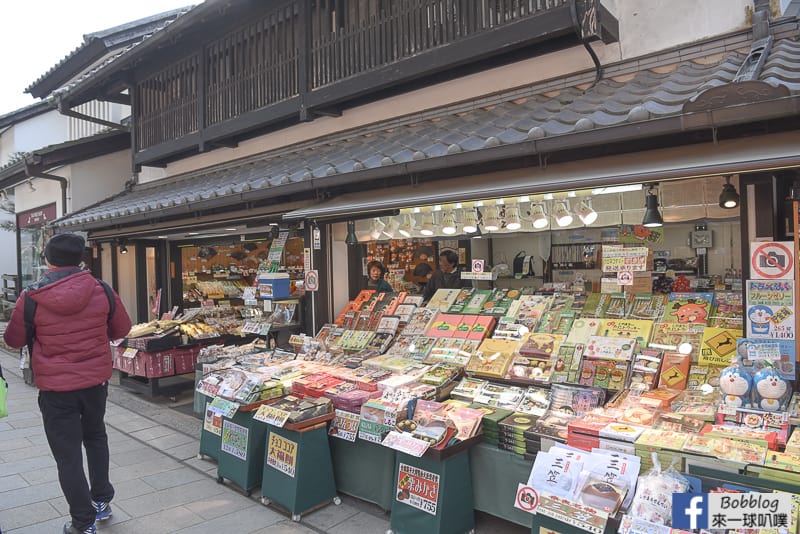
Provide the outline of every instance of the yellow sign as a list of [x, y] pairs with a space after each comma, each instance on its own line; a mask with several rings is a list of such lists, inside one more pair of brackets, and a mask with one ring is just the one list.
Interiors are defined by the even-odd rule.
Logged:
[[293, 478], [295, 475], [297, 452], [297, 443], [287, 439], [273, 432], [269, 434], [267, 458], [267, 464], [271, 467]]
[[602, 253], [602, 272], [607, 273], [616, 273], [624, 271], [633, 272], [642, 272], [647, 270], [647, 261], [649, 249], [645, 247], [634, 247], [604, 246]]

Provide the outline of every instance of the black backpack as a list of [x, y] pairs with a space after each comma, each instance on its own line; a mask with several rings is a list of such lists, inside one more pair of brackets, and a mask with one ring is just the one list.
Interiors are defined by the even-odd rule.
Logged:
[[[32, 352], [35, 334], [34, 317], [37, 306], [37, 303], [29, 295], [27, 291], [25, 292], [24, 313], [24, 319], [26, 330], [26, 343], [29, 355], [32, 356]], [[102, 280], [96, 279], [104, 290], [109, 301], [110, 307], [107, 320], [110, 321], [114, 314], [115, 310], [116, 301], [114, 297], [113, 291], [109, 285]]]

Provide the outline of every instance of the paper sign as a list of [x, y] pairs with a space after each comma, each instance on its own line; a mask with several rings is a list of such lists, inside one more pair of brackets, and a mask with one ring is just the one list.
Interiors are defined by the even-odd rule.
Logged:
[[270, 432], [268, 443], [267, 459], [266, 461], [267, 465], [294, 479], [297, 455], [297, 443], [281, 436], [275, 432]]
[[537, 507], [538, 509], [539, 501], [538, 492], [532, 487], [519, 482], [514, 505], [514, 507], [535, 515]]
[[247, 461], [247, 446], [249, 431], [247, 427], [238, 425], [228, 420], [224, 420], [223, 423], [221, 443], [221, 451], [236, 457], [244, 461]]
[[228, 418], [231, 418], [235, 414], [239, 407], [239, 404], [219, 397], [215, 397], [212, 402], [208, 404], [208, 410]]
[[360, 418], [359, 414], [357, 414], [343, 410], [335, 409], [335, 416], [331, 424], [329, 431], [329, 435], [348, 441], [353, 442], [356, 440]]
[[206, 413], [205, 411], [203, 430], [220, 437], [222, 433], [222, 425], [223, 419], [221, 415], [209, 409], [209, 405], [207, 403]]
[[647, 259], [649, 251], [646, 247], [634, 247], [604, 246], [602, 250], [602, 272], [607, 273], [625, 271], [631, 271], [642, 272], [647, 270]]
[[130, 359], [134, 358], [138, 352], [138, 350], [134, 348], [130, 347], [129, 347], [124, 350], [122, 357]]
[[317, 291], [319, 286], [319, 276], [317, 270], [306, 270], [304, 278], [304, 286], [307, 291]]
[[253, 417], [254, 420], [260, 421], [280, 428], [284, 426], [290, 416], [289, 412], [279, 409], [269, 405], [260, 405]]
[[575, 502], [543, 491], [539, 491], [539, 504], [536, 510], [538, 514], [552, 518], [581, 530], [595, 534], [603, 534], [608, 520], [608, 514], [604, 511]]
[[403, 432], [394, 431], [390, 431], [384, 439], [382, 445], [407, 454], [417, 457], [421, 457], [429, 447], [429, 443]]
[[632, 271], [618, 271], [617, 274], [617, 280], [618, 284], [625, 286], [633, 285], [633, 279], [634, 279]]
[[751, 277], [757, 279], [778, 279], [791, 278], [793, 272], [795, 260], [793, 250], [794, 246], [792, 242], [753, 242], [751, 245]]
[[440, 479], [439, 475], [400, 462], [398, 471], [396, 501], [413, 507], [435, 516], [438, 508], [439, 484]]

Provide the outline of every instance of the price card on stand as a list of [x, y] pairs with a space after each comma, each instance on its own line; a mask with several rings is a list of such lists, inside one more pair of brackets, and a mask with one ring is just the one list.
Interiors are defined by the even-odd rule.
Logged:
[[253, 417], [253, 419], [259, 421], [278, 427], [282, 428], [285, 424], [290, 416], [289, 412], [279, 409], [269, 405], [261, 405]]
[[235, 414], [239, 407], [239, 404], [220, 397], [215, 397], [212, 402], [208, 406], [208, 410], [228, 418], [231, 418]]
[[415, 457], [421, 457], [429, 447], [429, 443], [405, 433], [394, 431], [390, 431], [382, 442], [382, 445]]
[[396, 500], [402, 503], [420, 510], [434, 516], [437, 515], [440, 479], [438, 474], [405, 464], [400, 462], [398, 470]]
[[297, 461], [297, 443], [275, 433], [269, 433], [268, 448], [266, 459], [267, 465], [294, 479]]
[[130, 359], [134, 358], [138, 352], [138, 350], [134, 348], [130, 347], [129, 347], [124, 350], [122, 357]]
[[329, 435], [351, 442], [355, 442], [358, 432], [360, 418], [359, 414], [354, 413], [339, 409], [335, 409], [335, 416], [331, 424], [329, 431]]
[[595, 534], [603, 534], [608, 520], [608, 514], [601, 510], [542, 491], [538, 492], [539, 502], [536, 512], [540, 514], [554, 519], [583, 531]]

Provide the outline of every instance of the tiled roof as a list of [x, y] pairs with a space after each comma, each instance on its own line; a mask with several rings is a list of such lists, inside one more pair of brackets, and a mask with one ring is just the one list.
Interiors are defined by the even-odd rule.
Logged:
[[[605, 79], [585, 91], [575, 86], [544, 94], [542, 86], [535, 86], [476, 101], [377, 124], [288, 147], [214, 169], [192, 173], [141, 186], [59, 220], [56, 225], [94, 225], [98, 222], [128, 216], [156, 217], [169, 214], [176, 205], [185, 213], [187, 205], [198, 201], [228, 197], [231, 205], [239, 201], [243, 193], [258, 192], [265, 198], [278, 194], [280, 186], [316, 180], [322, 185], [327, 177], [424, 160], [431, 160], [452, 154], [481, 151], [490, 148], [678, 115], [687, 101], [704, 90], [732, 82], [745, 57], [743, 53], [731, 52], [715, 63], [685, 61], [668, 73], [644, 69], [624, 81]], [[794, 95], [800, 94], [800, 42], [782, 38], [773, 47], [759, 79], [764, 82], [783, 85]]]

